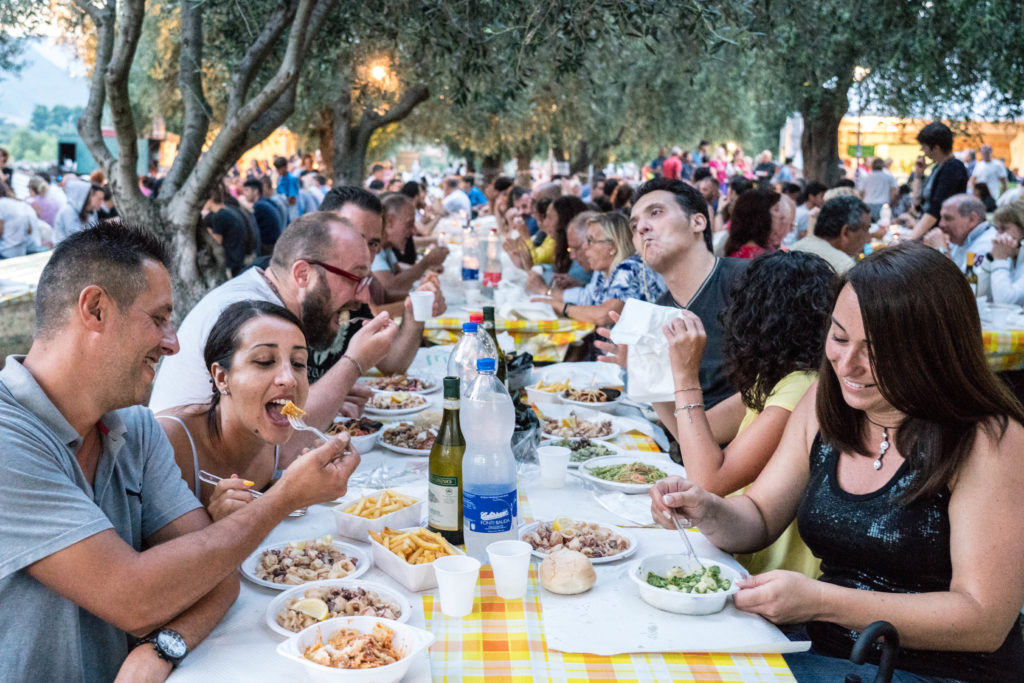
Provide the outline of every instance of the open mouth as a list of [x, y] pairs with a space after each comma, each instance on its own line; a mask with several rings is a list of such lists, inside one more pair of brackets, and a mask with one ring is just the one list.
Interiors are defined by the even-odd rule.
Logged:
[[282, 427], [290, 425], [287, 417], [281, 414], [281, 410], [289, 401], [289, 399], [283, 398], [277, 398], [270, 401], [265, 404], [265, 410], [269, 420], [273, 425]]
[[856, 390], [861, 390], [875, 386], [874, 384], [862, 384], [854, 382], [846, 378], [843, 378], [842, 381], [844, 385], [851, 389]]

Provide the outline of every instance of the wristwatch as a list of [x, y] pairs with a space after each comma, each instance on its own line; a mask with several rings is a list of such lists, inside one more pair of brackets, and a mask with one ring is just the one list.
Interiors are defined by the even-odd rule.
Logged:
[[161, 629], [139, 640], [137, 644], [151, 643], [159, 657], [170, 662], [175, 668], [188, 653], [188, 647], [182, 635], [171, 629]]

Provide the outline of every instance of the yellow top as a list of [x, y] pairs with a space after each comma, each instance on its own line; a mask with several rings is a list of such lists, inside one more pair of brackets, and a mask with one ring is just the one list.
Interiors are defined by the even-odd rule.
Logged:
[[[798, 532], [795, 520], [785, 529], [780, 537], [769, 547], [754, 553], [736, 555], [736, 559], [752, 574], [758, 574], [777, 569], [796, 571], [815, 579], [820, 575], [819, 561], [804, 544]], [[765, 403], [765, 407], [779, 407], [791, 412], [818, 376], [815, 372], [796, 371], [787, 375], [777, 383]], [[739, 429], [740, 433], [758, 417], [759, 413], [748, 408]], [[741, 494], [746, 488], [735, 493]]]
[[554, 263], [555, 239], [548, 234], [539, 246], [534, 246], [532, 238], [527, 238], [527, 242], [533, 261], [535, 265], [539, 264], [544, 265]]

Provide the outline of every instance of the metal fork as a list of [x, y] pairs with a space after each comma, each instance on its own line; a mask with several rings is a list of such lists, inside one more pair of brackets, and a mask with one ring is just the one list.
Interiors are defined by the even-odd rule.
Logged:
[[330, 440], [330, 437], [320, 430], [307, 424], [301, 418], [290, 416], [286, 416], [291, 426], [296, 430], [313, 432], [316, 436], [326, 442]]
[[[223, 478], [204, 470], [199, 470], [199, 480], [216, 486]], [[261, 496], [261, 492], [249, 489], [249, 491], [254, 498]]]
[[702, 569], [706, 569], [699, 559], [685, 530], [685, 528], [681, 523], [675, 511], [670, 511], [670, 515], [690, 554], [697, 563]]

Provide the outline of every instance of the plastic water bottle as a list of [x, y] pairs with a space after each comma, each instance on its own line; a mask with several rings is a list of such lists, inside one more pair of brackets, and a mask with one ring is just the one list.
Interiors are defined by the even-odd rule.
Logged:
[[466, 448], [462, 463], [463, 495], [463, 530], [467, 554], [487, 563], [486, 545], [501, 540], [516, 540], [518, 536], [518, 511], [516, 466], [511, 447], [511, 440], [515, 425], [515, 413], [511, 398], [505, 388], [495, 377], [495, 361], [491, 358], [482, 358], [477, 361], [477, 375], [462, 396], [461, 421]]
[[473, 288], [479, 287], [480, 279], [480, 270], [479, 239], [472, 227], [467, 227], [463, 232], [462, 255], [462, 267], [461, 274], [464, 287]]
[[879, 227], [887, 228], [892, 224], [892, 212], [888, 203], [884, 203], [881, 208], [878, 223]]
[[492, 228], [484, 239], [484, 269], [482, 283], [483, 287], [488, 288], [497, 288], [502, 278], [502, 266], [500, 256], [501, 248], [500, 239], [496, 229]]
[[489, 337], [479, 329], [477, 322], [467, 322], [462, 325], [463, 333], [450, 354], [447, 367], [447, 375], [460, 378], [463, 395], [467, 392], [471, 381], [477, 376], [477, 361], [482, 358], [489, 358], [496, 361], [496, 353], [491, 345]]

